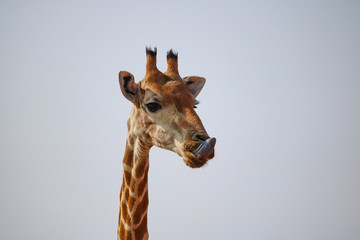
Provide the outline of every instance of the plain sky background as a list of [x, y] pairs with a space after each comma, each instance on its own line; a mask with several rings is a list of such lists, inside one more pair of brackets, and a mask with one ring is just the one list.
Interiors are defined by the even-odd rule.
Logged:
[[197, 110], [209, 134], [217, 138], [216, 157], [202, 169], [191, 169], [174, 153], [154, 147], [150, 154], [149, 187], [150, 202], [148, 220], [150, 239], [238, 239], [345, 240], [360, 239], [360, 1], [154, 1], [32, 1], [0, 0], [0, 7], [0, 229], [0, 239], [11, 240], [116, 239], [120, 187], [122, 178], [122, 159], [125, 147], [126, 123], [132, 105], [121, 95], [117, 77], [120, 70], [129, 70], [139, 82], [145, 74], [145, 46], [158, 47], [158, 68], [164, 71], [166, 67], [166, 52], [171, 48], [179, 52], [179, 71], [182, 76], [195, 75], [203, 76], [208, 80], [198, 99], [201, 103]]

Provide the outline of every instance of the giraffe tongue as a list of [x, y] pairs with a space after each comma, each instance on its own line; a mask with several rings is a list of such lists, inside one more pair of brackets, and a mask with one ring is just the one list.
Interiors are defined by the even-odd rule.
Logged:
[[211, 155], [214, 151], [214, 147], [216, 142], [216, 139], [214, 138], [210, 138], [205, 141], [193, 152], [196, 157], [200, 159], [204, 159]]

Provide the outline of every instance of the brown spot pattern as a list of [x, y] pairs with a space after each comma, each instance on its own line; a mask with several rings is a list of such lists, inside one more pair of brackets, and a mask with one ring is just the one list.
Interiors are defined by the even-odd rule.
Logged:
[[147, 218], [146, 216], [143, 220], [143, 221], [137, 229], [134, 230], [136, 230], [135, 233], [135, 238], [138, 239], [143, 239], [144, 235], [148, 232], [147, 227]]
[[143, 199], [141, 199], [137, 206], [135, 210], [134, 217], [134, 222], [135, 224], [139, 224], [142, 219], [140, 218], [143, 216], [144, 212], [147, 212], [148, 204], [148, 192], [146, 192]]

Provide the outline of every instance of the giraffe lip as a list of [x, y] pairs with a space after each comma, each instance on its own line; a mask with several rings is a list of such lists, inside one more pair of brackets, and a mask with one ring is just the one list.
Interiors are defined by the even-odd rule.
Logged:
[[214, 152], [214, 147], [216, 142], [216, 138], [209, 138], [201, 143], [201, 145], [192, 153], [199, 159], [205, 159], [212, 155]]

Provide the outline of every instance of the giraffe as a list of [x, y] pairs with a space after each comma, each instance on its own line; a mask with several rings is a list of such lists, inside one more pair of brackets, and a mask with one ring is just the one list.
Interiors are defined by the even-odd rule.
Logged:
[[185, 164], [193, 168], [198, 168], [214, 157], [215, 138], [210, 138], [194, 109], [199, 102], [195, 99], [205, 84], [205, 78], [194, 76], [181, 78], [178, 71], [178, 54], [171, 50], [167, 52], [167, 60], [168, 66], [167, 71], [163, 73], [158, 70], [156, 64], [157, 49], [146, 48], [146, 73], [144, 79], [136, 84], [133, 74], [123, 70], [119, 74], [119, 82], [121, 91], [125, 98], [134, 104], [127, 122], [128, 131], [123, 162], [123, 177], [120, 195], [120, 208], [118, 224], [118, 240], [130, 239], [135, 240], [148, 239], [147, 220], [149, 154], [150, 148], [154, 145], [174, 152], [183, 158]]

